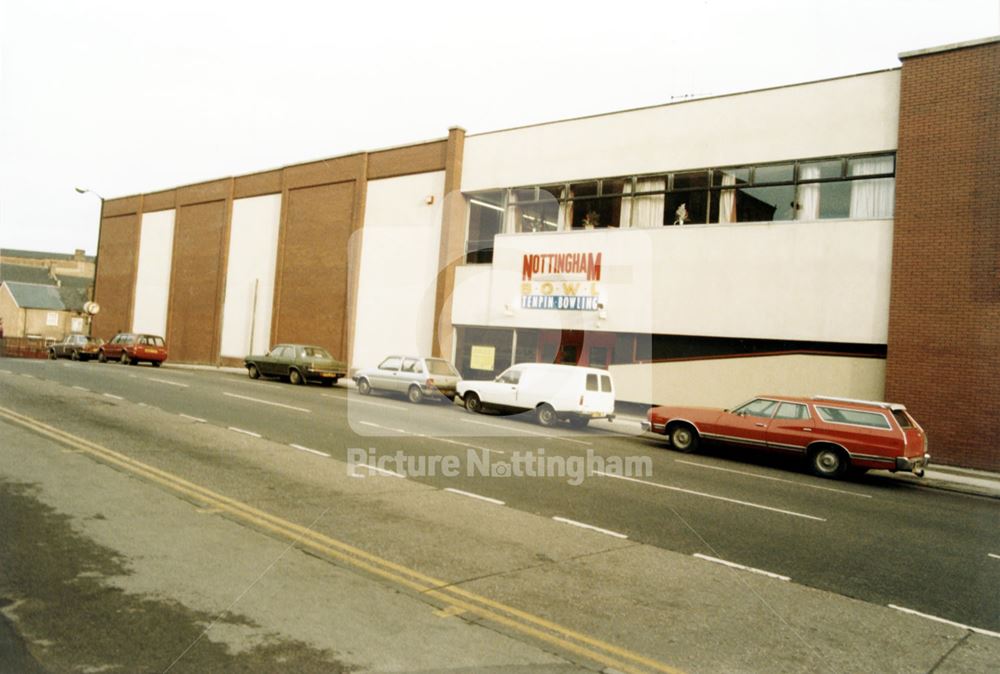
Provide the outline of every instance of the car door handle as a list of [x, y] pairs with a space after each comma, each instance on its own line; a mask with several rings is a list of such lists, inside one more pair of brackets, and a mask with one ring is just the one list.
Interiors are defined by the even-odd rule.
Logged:
[[813, 429], [809, 427], [804, 427], [802, 430], [806, 432], [811, 432]]
[[756, 422], [754, 425], [758, 427], [765, 427], [768, 425], [765, 423]]

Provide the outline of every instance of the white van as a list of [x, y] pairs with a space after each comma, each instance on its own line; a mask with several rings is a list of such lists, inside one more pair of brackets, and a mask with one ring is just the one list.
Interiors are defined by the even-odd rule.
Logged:
[[510, 412], [535, 411], [539, 423], [545, 426], [553, 426], [561, 420], [567, 420], [575, 427], [585, 427], [592, 418], [614, 419], [614, 387], [610, 374], [602, 369], [555, 364], [524, 363], [511, 366], [492, 381], [462, 380], [457, 387], [457, 393], [468, 411], [480, 412], [487, 408]]

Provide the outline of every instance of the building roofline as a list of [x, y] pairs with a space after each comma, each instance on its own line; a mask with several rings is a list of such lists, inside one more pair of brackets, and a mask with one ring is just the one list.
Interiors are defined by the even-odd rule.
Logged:
[[153, 195], [220, 181], [236, 179], [313, 164], [323, 163], [363, 155], [370, 155], [378, 153], [443, 142], [447, 142], [448, 136], [440, 137], [365, 150], [358, 150], [312, 159], [293, 162], [237, 174], [200, 180], [196, 182], [179, 184], [171, 187], [160, 188], [149, 192], [141, 192], [105, 198], [105, 202], [144, 196]]
[[900, 67], [894, 67], [833, 77], [748, 90], [698, 97], [619, 110], [521, 125], [507, 128], [468, 134], [465, 138], [470, 138], [511, 131], [575, 121], [605, 117], [622, 114], [668, 107], [732, 97], [835, 81], [899, 71]]
[[973, 47], [981, 46], [993, 43], [1000, 42], [1000, 36], [996, 35], [993, 36], [972, 40], [948, 44], [927, 48], [903, 52], [898, 56], [901, 60], [914, 57], [939, 53]]

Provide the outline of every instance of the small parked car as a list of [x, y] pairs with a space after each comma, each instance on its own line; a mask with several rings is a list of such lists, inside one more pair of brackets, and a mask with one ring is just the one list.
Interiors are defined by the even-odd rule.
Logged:
[[277, 344], [267, 354], [247, 356], [243, 361], [250, 378], [271, 377], [286, 379], [292, 384], [301, 385], [310, 382], [318, 382], [326, 386], [332, 386], [348, 373], [345, 364], [331, 356], [327, 350], [320, 346], [296, 344]]
[[148, 362], [155, 367], [159, 367], [167, 359], [168, 353], [167, 347], [163, 338], [156, 335], [136, 333], [118, 333], [112, 340], [100, 346], [98, 352], [98, 358], [99, 362], [117, 361], [121, 363], [134, 365], [140, 362]]
[[510, 413], [533, 411], [538, 422], [544, 426], [554, 426], [561, 421], [568, 421], [572, 426], [582, 428], [595, 418], [614, 419], [615, 391], [610, 373], [601, 369], [560, 364], [525, 363], [513, 365], [491, 381], [462, 380], [456, 389], [467, 410], [474, 412], [492, 409]]
[[100, 339], [81, 334], [70, 334], [61, 341], [53, 344], [49, 347], [48, 354], [50, 359], [65, 358], [77, 361], [94, 359], [98, 357], [99, 351], [104, 342]]
[[760, 396], [729, 410], [693, 407], [657, 406], [648, 411], [644, 429], [665, 435], [672, 446], [682, 452], [695, 452], [703, 440], [801, 455], [807, 459], [810, 470], [817, 476], [837, 479], [849, 471], [862, 472], [869, 469], [886, 469], [893, 472], [906, 471], [922, 476], [930, 460], [926, 435], [902, 404], [818, 396], [810, 398], [779, 396]]
[[386, 358], [375, 368], [358, 369], [353, 378], [357, 385], [359, 393], [367, 395], [376, 390], [404, 393], [412, 403], [419, 403], [429, 397], [443, 397], [454, 401], [460, 374], [451, 363], [444, 359], [394, 355]]

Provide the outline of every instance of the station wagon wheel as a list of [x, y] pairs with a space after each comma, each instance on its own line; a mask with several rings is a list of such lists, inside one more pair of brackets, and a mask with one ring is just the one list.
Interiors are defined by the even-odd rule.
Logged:
[[301, 385], [305, 383], [305, 381], [300, 372], [296, 369], [291, 369], [289, 372], [289, 380], [291, 384], [296, 385]]
[[826, 445], [812, 450], [809, 455], [811, 471], [817, 476], [827, 478], [839, 478], [849, 469], [849, 460], [843, 451], [837, 447]]
[[367, 379], [362, 378], [358, 381], [357, 386], [358, 392], [362, 395], [368, 395], [372, 392], [372, 387]]
[[422, 402], [424, 398], [424, 396], [419, 386], [415, 385], [411, 385], [408, 390], [408, 394], [407, 395], [410, 402], [414, 404], [418, 404]]
[[98, 361], [101, 363], [105, 363], [107, 362], [107, 358], [105, 352], [102, 350], [100, 350], [98, 356]]
[[252, 379], [260, 379], [260, 373], [256, 365], [250, 364], [247, 368], [248, 372], [248, 376]]
[[128, 365], [131, 364], [131, 360], [127, 352], [123, 351], [120, 357], [120, 363], [124, 365]]
[[151, 365], [154, 367], [159, 367], [162, 365], [162, 361], [151, 361]]
[[543, 426], [550, 427], [555, 425], [558, 421], [558, 417], [554, 409], [548, 403], [542, 403], [536, 410], [537, 421]]
[[470, 392], [465, 395], [464, 401], [466, 409], [470, 412], [480, 413], [484, 410], [479, 396], [476, 393]]
[[689, 453], [696, 451], [699, 443], [699, 438], [696, 431], [690, 426], [686, 424], [677, 424], [669, 430], [670, 441], [672, 446], [680, 452]]

